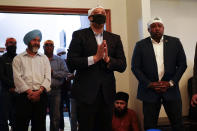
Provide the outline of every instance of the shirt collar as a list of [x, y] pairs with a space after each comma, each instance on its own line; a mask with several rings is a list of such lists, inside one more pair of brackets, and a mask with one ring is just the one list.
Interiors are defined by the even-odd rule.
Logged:
[[[28, 54], [26, 50], [23, 52], [23, 56], [27, 56]], [[41, 53], [40, 52], [36, 52], [38, 53], [34, 56], [38, 56], [36, 55], [41, 56]]]
[[159, 43], [155, 41], [155, 40], [150, 37], [151, 38], [151, 42], [154, 44], [159, 44], [164, 41], [162, 40], [164, 39], [163, 36], [162, 36]]
[[93, 31], [94, 35], [97, 36], [103, 36], [103, 31], [100, 33], [99, 34]]

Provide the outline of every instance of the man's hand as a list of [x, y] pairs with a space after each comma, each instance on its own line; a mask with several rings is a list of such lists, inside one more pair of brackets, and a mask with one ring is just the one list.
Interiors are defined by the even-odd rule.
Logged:
[[104, 48], [104, 57], [103, 58], [106, 63], [109, 63], [110, 59], [110, 57], [108, 55], [108, 49], [107, 45], [106, 40], [103, 40]]
[[72, 73], [68, 73], [66, 81], [70, 81], [70, 80], [74, 79], [74, 74]]
[[35, 91], [30, 90], [30, 89], [26, 91], [28, 95], [27, 94], [28, 99], [32, 101], [32, 102], [36, 102], [40, 100], [40, 96], [44, 90], [44, 87], [41, 86], [39, 90]]
[[159, 81], [160, 85], [160, 87], [164, 87], [169, 88], [170, 87], [170, 83], [167, 81]]
[[166, 92], [169, 87], [170, 87], [170, 83], [167, 81], [159, 81], [160, 85], [160, 90], [162, 93]]
[[32, 97], [31, 95], [30, 99], [32, 102], [36, 102], [40, 100], [40, 95], [42, 93], [38, 90], [36, 91], [34, 91]]
[[158, 93], [162, 92], [160, 90], [160, 83], [158, 82], [151, 82], [148, 87], [153, 89]]
[[158, 82], [152, 82], [147, 86], [150, 88], [156, 88], [160, 86], [160, 83]]
[[96, 55], [93, 56], [94, 63], [98, 62], [99, 60], [103, 58], [104, 54], [104, 41], [101, 45], [97, 45], [97, 51]]
[[197, 94], [195, 94], [192, 96], [191, 103], [192, 107], [196, 107], [197, 103]]
[[167, 81], [160, 81], [156, 82], [151, 82], [148, 87], [151, 88], [152, 88], [158, 93], [162, 93], [166, 92], [169, 87], [170, 87], [170, 83]]
[[31, 100], [31, 96], [33, 95], [33, 91], [30, 89], [29, 89], [26, 91], [28, 99]]

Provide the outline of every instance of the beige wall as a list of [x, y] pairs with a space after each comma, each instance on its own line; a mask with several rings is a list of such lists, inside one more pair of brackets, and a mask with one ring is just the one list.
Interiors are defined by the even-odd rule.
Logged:
[[[197, 1], [195, 0], [151, 0], [151, 16], [159, 16], [163, 19], [165, 28], [165, 34], [174, 36], [179, 37], [183, 45], [186, 54], [188, 67], [182, 78], [180, 82], [180, 88], [182, 97], [183, 107], [183, 114], [184, 116], [188, 114], [189, 102], [188, 98], [187, 85], [187, 80], [192, 76], [193, 68], [193, 62], [195, 50], [195, 47], [197, 39], [196, 35], [197, 33], [197, 25], [196, 27], [197, 19], [196, 15], [197, 9]], [[166, 116], [165, 112], [164, 113], [163, 109], [159, 116]]]
[[[140, 40], [143, 36], [143, 26], [142, 7], [142, 3], [144, 3], [140, 0], [127, 0], [126, 6], [127, 4], [127, 27], [128, 45], [128, 50], [129, 48], [128, 56], [129, 56], [127, 60], [129, 64], [128, 64], [129, 76], [129, 83], [130, 103], [130, 107], [136, 111], [137, 112], [140, 123], [143, 123], [143, 118], [141, 102], [140, 101], [136, 99], [137, 91], [137, 87], [138, 83], [135, 77], [131, 71], [131, 55], [132, 57], [134, 47], [136, 42]], [[143, 125], [141, 124], [140, 124], [141, 126]]]

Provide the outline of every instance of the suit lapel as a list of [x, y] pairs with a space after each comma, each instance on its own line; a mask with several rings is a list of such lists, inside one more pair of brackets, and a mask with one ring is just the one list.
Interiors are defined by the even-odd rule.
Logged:
[[107, 45], [108, 49], [108, 55], [112, 54], [111, 53], [111, 49], [112, 50], [114, 45], [113, 44], [113, 40], [109, 38], [111, 38], [112, 37], [108, 36], [108, 34], [105, 30], [103, 33], [103, 40], [106, 40]]
[[106, 40], [107, 39], [106, 35], [106, 31], [103, 31], [103, 40]]
[[97, 45], [96, 39], [93, 31], [90, 27], [89, 30], [89, 41], [93, 42]]
[[93, 31], [90, 27], [87, 35], [88, 42], [87, 40], [88, 46], [87, 44], [88, 47], [86, 48], [90, 47], [90, 49], [94, 52], [96, 52], [97, 48], [97, 42]]
[[164, 71], [166, 66], [165, 65], [167, 61], [167, 57], [168, 59], [167, 55], [168, 41], [168, 39], [166, 37], [165, 35], [163, 40], [164, 52], [163, 50], [164, 54]]
[[155, 71], [155, 75], [157, 79], [158, 80], [159, 80], [158, 75], [158, 69], [156, 59], [154, 50], [152, 42], [150, 36], [148, 39], [148, 48], [150, 52], [150, 57], [152, 58], [150, 58], [153, 62], [153, 66]]

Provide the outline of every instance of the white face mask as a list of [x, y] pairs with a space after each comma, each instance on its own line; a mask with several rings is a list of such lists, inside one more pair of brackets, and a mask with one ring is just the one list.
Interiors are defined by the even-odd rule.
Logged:
[[66, 59], [68, 57], [66, 56], [68, 55], [64, 54], [60, 56], [62, 59]]

